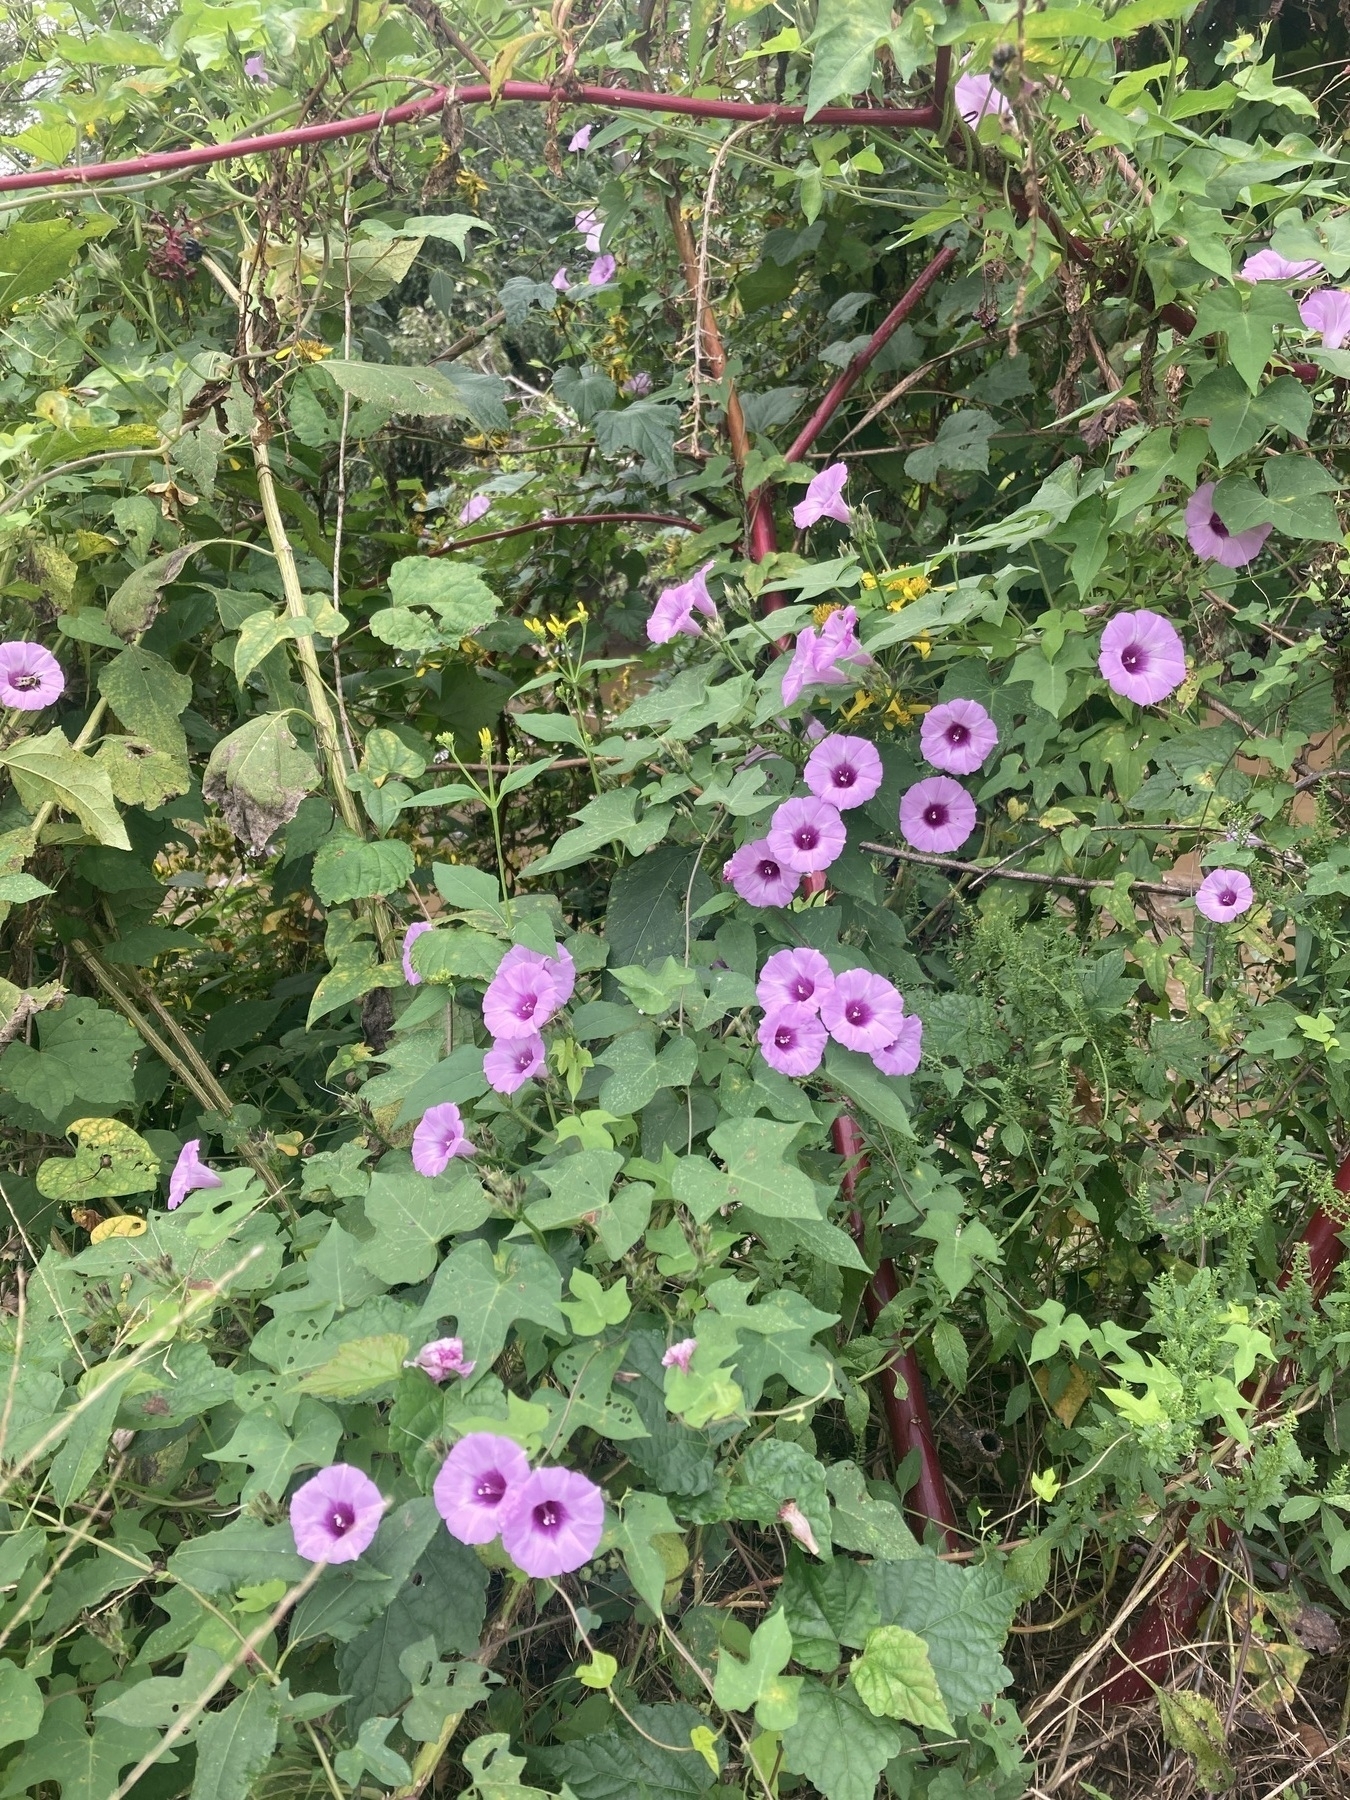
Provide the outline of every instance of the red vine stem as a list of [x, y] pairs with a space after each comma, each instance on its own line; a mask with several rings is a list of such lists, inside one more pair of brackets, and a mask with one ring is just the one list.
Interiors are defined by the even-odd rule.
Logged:
[[[425, 96], [382, 110], [262, 135], [106, 163], [44, 171], [27, 171], [0, 177], [0, 192], [92, 183], [175, 171], [373, 132], [426, 117], [452, 105], [496, 104], [501, 101], [548, 104], [560, 99], [566, 103], [718, 120], [755, 121], [778, 125], [861, 126], [887, 130], [931, 128], [941, 122], [941, 99], [917, 108], [824, 107], [807, 119], [805, 107], [729, 101], [589, 85], [555, 88], [543, 82], [506, 81], [495, 96], [487, 83], [448, 88], [439, 86]], [[938, 68], [940, 96], [945, 64]]]
[[[1146, 1702], [1170, 1674], [1174, 1652], [1194, 1638], [1202, 1613], [1212, 1597], [1222, 1568], [1221, 1553], [1237, 1534], [1230, 1524], [1216, 1520], [1205, 1543], [1194, 1546], [1180, 1558], [1146, 1607], [1126, 1645], [1114, 1651], [1103, 1686], [1093, 1698], [1099, 1707], [1132, 1706]], [[1286, 1262], [1278, 1287], [1287, 1289], [1301, 1263], [1300, 1249], [1306, 1250], [1309, 1280], [1314, 1297], [1320, 1301], [1347, 1251], [1341, 1237], [1345, 1224], [1320, 1207], [1313, 1215]], [[1296, 1376], [1296, 1362], [1290, 1356], [1274, 1370], [1260, 1395], [1261, 1414], [1271, 1412]], [[1350, 1195], [1350, 1157], [1344, 1157], [1333, 1182], [1338, 1193]], [[1198, 1510], [1192, 1504], [1183, 1515], [1178, 1529], [1182, 1529]]]

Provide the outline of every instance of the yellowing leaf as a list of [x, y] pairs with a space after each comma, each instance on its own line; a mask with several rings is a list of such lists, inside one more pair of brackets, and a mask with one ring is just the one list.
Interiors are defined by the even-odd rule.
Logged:
[[104, 1219], [94, 1227], [90, 1234], [91, 1242], [96, 1245], [110, 1238], [129, 1238], [143, 1235], [148, 1228], [146, 1219], [138, 1215], [120, 1214]]

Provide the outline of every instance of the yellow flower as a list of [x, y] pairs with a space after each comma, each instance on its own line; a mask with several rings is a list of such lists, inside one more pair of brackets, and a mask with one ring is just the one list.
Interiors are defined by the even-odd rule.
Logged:
[[470, 169], [461, 168], [456, 177], [456, 185], [472, 204], [476, 204], [480, 195], [486, 193], [489, 183]]
[[863, 689], [859, 689], [855, 693], [852, 703], [844, 712], [843, 717], [850, 722], [871, 707], [873, 703], [873, 696]]
[[813, 609], [812, 618], [816, 627], [822, 627], [832, 615], [842, 610], [841, 602], [826, 602], [818, 605]]
[[535, 635], [541, 637], [545, 634], [546, 628], [543, 621], [534, 616], [526, 616], [522, 621], [526, 629]]
[[332, 355], [332, 346], [313, 338], [300, 338], [294, 344], [284, 347], [276, 352], [276, 360], [280, 361], [292, 357], [298, 362], [304, 364], [314, 364]]
[[918, 653], [922, 659], [927, 660], [931, 653], [931, 641], [925, 637], [919, 637], [914, 640], [913, 647]]
[[930, 590], [931, 584], [927, 577], [921, 574], [913, 576], [897, 576], [884, 579], [883, 584], [888, 591], [897, 597], [889, 602], [887, 609], [898, 612], [907, 604], [921, 597]]
[[861, 576], [861, 584], [864, 589], [871, 591], [877, 589], [879, 584], [877, 578], [869, 572], [864, 571]]

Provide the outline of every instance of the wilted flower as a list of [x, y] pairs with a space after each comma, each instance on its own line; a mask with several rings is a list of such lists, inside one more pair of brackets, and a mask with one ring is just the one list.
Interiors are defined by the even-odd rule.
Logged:
[[856, 633], [857, 609], [849, 606], [836, 609], [826, 618], [819, 631], [807, 626], [798, 635], [791, 664], [783, 678], [782, 689], [784, 705], [791, 705], [809, 685], [845, 685], [851, 680], [846, 668], [868, 666], [874, 660], [859, 644]]
[[492, 1433], [470, 1432], [452, 1447], [433, 1483], [433, 1503], [451, 1535], [465, 1544], [485, 1544], [499, 1535], [505, 1502], [528, 1481], [530, 1470], [524, 1451], [514, 1441]]
[[666, 644], [677, 635], [702, 636], [703, 628], [694, 617], [696, 612], [712, 622], [718, 619], [717, 608], [708, 591], [706, 578], [713, 565], [710, 561], [683, 583], [667, 589], [660, 594], [647, 621], [646, 630], [649, 640], [655, 644]]
[[804, 771], [804, 781], [813, 794], [842, 811], [864, 804], [873, 797], [881, 786], [883, 775], [882, 763], [876, 747], [864, 738], [834, 733], [820, 741], [807, 760]]
[[798, 529], [806, 529], [827, 516], [845, 525], [851, 524], [851, 511], [841, 495], [848, 477], [847, 465], [839, 461], [816, 474], [809, 483], [805, 497], [793, 507], [794, 523]]
[[691, 1337], [678, 1342], [667, 1349], [661, 1359], [663, 1368], [677, 1367], [683, 1372], [687, 1373], [693, 1355], [697, 1347], [697, 1338]]
[[425, 1112], [414, 1133], [411, 1152], [414, 1168], [422, 1175], [429, 1178], [441, 1175], [453, 1158], [474, 1156], [475, 1148], [466, 1136], [459, 1107], [455, 1103], [447, 1102], [431, 1107]]
[[928, 853], [945, 853], [956, 849], [964, 843], [975, 826], [977, 814], [974, 801], [958, 782], [947, 776], [941, 775], [924, 779], [910, 787], [902, 797], [899, 812], [900, 833], [914, 849]]
[[895, 1042], [903, 1023], [903, 998], [888, 980], [865, 969], [854, 968], [837, 977], [829, 994], [822, 1001], [821, 1018], [830, 1035], [848, 1048], [872, 1055]]
[[1257, 555], [1273, 527], [1267, 522], [1236, 532], [1231, 532], [1214, 509], [1213, 500], [1216, 484], [1210, 481], [1197, 489], [1188, 503], [1185, 514], [1188, 541], [1195, 554], [1231, 568], [1243, 566]]
[[544, 1039], [536, 1033], [524, 1038], [496, 1041], [484, 1055], [483, 1070], [490, 1087], [495, 1091], [507, 1095], [514, 1093], [543, 1069], [547, 1060]]
[[1311, 279], [1324, 272], [1323, 264], [1315, 259], [1291, 261], [1268, 247], [1248, 256], [1239, 272], [1242, 279], [1254, 283], [1262, 281], [1286, 281]]
[[652, 376], [645, 371], [636, 371], [625, 379], [622, 384], [622, 392], [635, 397], [641, 397], [651, 393], [654, 385]]
[[742, 899], [755, 906], [785, 906], [792, 899], [800, 883], [800, 874], [782, 864], [773, 854], [765, 838], [742, 845], [723, 866], [723, 877], [735, 890]]
[[617, 265], [616, 258], [611, 254], [607, 253], [597, 257], [593, 262], [587, 274], [587, 285], [594, 287], [603, 286], [610, 282], [616, 273]]
[[65, 684], [63, 671], [54, 656], [41, 645], [23, 640], [0, 642], [0, 705], [24, 711], [39, 710], [59, 699]]
[[1168, 620], [1146, 609], [1114, 616], [1103, 631], [1098, 661], [1099, 669], [1113, 691], [1142, 705], [1156, 704], [1173, 692], [1185, 679], [1185, 654], [1182, 639]]
[[443, 1382], [452, 1375], [467, 1378], [476, 1366], [474, 1361], [465, 1358], [463, 1341], [457, 1336], [432, 1341], [425, 1345], [403, 1366], [420, 1368], [436, 1383]]
[[772, 855], [788, 868], [804, 873], [819, 872], [829, 867], [844, 850], [846, 842], [846, 829], [838, 809], [830, 803], [813, 797], [790, 799], [780, 804], [772, 816], [766, 840]]
[[181, 1205], [188, 1193], [196, 1190], [219, 1188], [223, 1179], [200, 1159], [201, 1139], [195, 1138], [185, 1142], [177, 1158], [170, 1177], [167, 1204], [169, 1210], [174, 1210]]
[[375, 1483], [363, 1471], [340, 1462], [323, 1469], [297, 1489], [290, 1503], [289, 1516], [297, 1553], [311, 1561], [337, 1564], [357, 1560], [375, 1538], [384, 1510], [384, 1499]]
[[788, 1531], [797, 1543], [811, 1555], [820, 1557], [820, 1550], [811, 1525], [795, 1500], [788, 1500], [781, 1505], [778, 1514], [778, 1520]]
[[920, 744], [922, 756], [933, 766], [951, 775], [969, 775], [981, 767], [998, 742], [997, 728], [985, 708], [973, 699], [956, 699], [936, 705], [923, 719], [920, 729]]
[[490, 509], [492, 502], [491, 496], [483, 492], [478, 492], [469, 497], [458, 515], [459, 523], [466, 526], [482, 518]]
[[772, 954], [763, 965], [756, 989], [757, 1002], [767, 1011], [784, 1006], [807, 1006], [817, 1011], [821, 1001], [833, 985], [835, 978], [827, 960], [820, 952], [808, 947], [784, 948]]
[[920, 1064], [922, 1051], [922, 1020], [916, 1015], [910, 1014], [905, 1016], [895, 1040], [883, 1049], [873, 1053], [873, 1062], [880, 1072], [887, 1075], [901, 1077], [913, 1074]]
[[758, 1029], [757, 1036], [764, 1059], [772, 1069], [784, 1075], [799, 1077], [812, 1073], [820, 1065], [827, 1039], [827, 1032], [813, 1006], [791, 1004], [776, 1007], [766, 1013]]
[[511, 1494], [504, 1507], [501, 1528], [502, 1546], [520, 1569], [533, 1578], [553, 1577], [576, 1570], [592, 1558], [604, 1532], [604, 1498], [600, 1489], [584, 1475], [564, 1468], [547, 1467], [536, 1470]]
[[1350, 337], [1350, 291], [1329, 287], [1316, 290], [1300, 302], [1299, 311], [1303, 324], [1308, 330], [1320, 333], [1324, 348], [1331, 350], [1342, 348]]
[[406, 980], [413, 986], [420, 985], [423, 978], [416, 970], [411, 960], [412, 946], [420, 936], [433, 929], [431, 921], [416, 921], [410, 926], [404, 936], [402, 948], [402, 965]]
[[1241, 870], [1219, 868], [1213, 871], [1203, 880], [1195, 896], [1196, 909], [1206, 918], [1217, 923], [1228, 922], [1245, 912], [1253, 905], [1254, 895], [1253, 886], [1248, 876]]

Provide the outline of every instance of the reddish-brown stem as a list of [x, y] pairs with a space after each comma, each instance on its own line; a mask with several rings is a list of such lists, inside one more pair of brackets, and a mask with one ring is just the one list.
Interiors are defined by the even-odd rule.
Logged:
[[779, 125], [860, 126], [890, 130], [931, 128], [941, 120], [941, 102], [914, 108], [829, 107], [818, 110], [808, 122], [802, 107], [717, 100], [618, 88], [580, 85], [560, 90], [539, 82], [507, 81], [495, 97], [486, 82], [454, 88], [436, 87], [431, 93], [383, 110], [226, 142], [146, 155], [121, 161], [0, 176], [0, 193], [153, 175], [368, 133], [433, 115], [448, 104], [469, 105], [506, 102], [548, 104], [559, 98], [571, 104], [679, 115], [701, 119], [762, 122]]
[[609, 523], [643, 523], [683, 529], [696, 534], [705, 529], [701, 524], [677, 516], [652, 513], [619, 511], [549, 517], [499, 530], [446, 541], [428, 549], [427, 554], [434, 556], [448, 554], [481, 543], [570, 526]]
[[[1177, 1562], [1138, 1621], [1126, 1644], [1114, 1653], [1102, 1688], [1093, 1703], [1103, 1707], [1140, 1705], [1169, 1677], [1174, 1651], [1193, 1639], [1201, 1614], [1213, 1595], [1221, 1567], [1221, 1553], [1235, 1536], [1234, 1528], [1221, 1520], [1212, 1527], [1206, 1542], [1190, 1549]], [[1287, 1287], [1301, 1263], [1299, 1249], [1306, 1250], [1308, 1273], [1314, 1297], [1321, 1299], [1347, 1250], [1341, 1238], [1345, 1225], [1323, 1209], [1316, 1210], [1286, 1262], [1279, 1286]], [[1296, 1364], [1291, 1357], [1279, 1365], [1266, 1382], [1259, 1398], [1262, 1415], [1273, 1409], [1296, 1376]], [[1350, 1194], [1350, 1158], [1347, 1154], [1337, 1172], [1334, 1185], [1339, 1194]], [[1178, 1528], [1183, 1529], [1197, 1509], [1188, 1507]]]
[[[812, 447], [855, 385], [944, 271], [956, 260], [957, 251], [944, 247], [929, 262], [858, 353], [834, 381], [784, 455], [789, 463], [797, 461]], [[749, 552], [756, 561], [775, 546], [771, 514], [772, 489], [759, 489], [750, 499]]]

